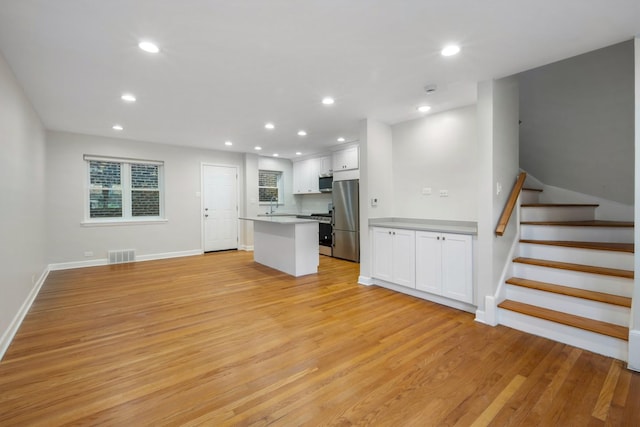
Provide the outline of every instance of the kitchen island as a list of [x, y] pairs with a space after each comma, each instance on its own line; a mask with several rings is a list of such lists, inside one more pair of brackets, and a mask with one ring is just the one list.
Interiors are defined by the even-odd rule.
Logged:
[[242, 217], [241, 220], [253, 221], [254, 227], [254, 260], [259, 263], [297, 277], [309, 274], [317, 273], [319, 261], [319, 254], [318, 221], [287, 216], [262, 216], [258, 217]]

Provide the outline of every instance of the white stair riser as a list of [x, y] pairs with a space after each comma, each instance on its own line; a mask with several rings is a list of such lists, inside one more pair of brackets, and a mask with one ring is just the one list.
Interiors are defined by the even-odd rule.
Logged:
[[634, 231], [633, 227], [579, 227], [557, 226], [549, 226], [529, 225], [523, 224], [521, 227], [521, 239], [544, 240], [564, 240], [577, 241], [600, 242], [634, 243]]
[[498, 323], [522, 331], [588, 350], [603, 355], [625, 361], [628, 361], [628, 342], [623, 340], [560, 324], [499, 308], [498, 311]]
[[562, 262], [588, 265], [611, 268], [630, 270], [634, 270], [634, 255], [631, 253], [577, 248], [525, 243], [521, 243], [519, 247], [520, 256], [531, 258], [551, 260]]
[[629, 327], [630, 308], [600, 302], [558, 294], [507, 284], [506, 289], [506, 295], [507, 299], [578, 316], [611, 323], [622, 326]]
[[523, 190], [521, 193], [520, 200], [521, 204], [535, 204], [539, 203], [539, 198], [540, 192], [534, 191]]
[[631, 297], [633, 283], [633, 279], [572, 271], [538, 266], [519, 263], [514, 263], [514, 276], [533, 280], [599, 292], [628, 297]]
[[595, 207], [527, 207], [523, 206], [521, 209], [521, 221], [578, 221], [595, 220]]

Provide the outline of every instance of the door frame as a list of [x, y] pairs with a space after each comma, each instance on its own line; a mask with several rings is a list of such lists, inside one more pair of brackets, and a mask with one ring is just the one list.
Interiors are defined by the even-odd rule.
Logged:
[[204, 234], [205, 230], [204, 221], [204, 170], [206, 166], [231, 168], [236, 170], [236, 192], [237, 216], [236, 220], [237, 224], [236, 230], [237, 246], [237, 250], [239, 250], [241, 246], [239, 238], [240, 238], [239, 215], [241, 206], [240, 205], [240, 180], [239, 167], [236, 165], [224, 164], [205, 162], [201, 162], [200, 171], [200, 206], [199, 210], [201, 230], [200, 236], [201, 238], [201, 253], [205, 254], [205, 238]]

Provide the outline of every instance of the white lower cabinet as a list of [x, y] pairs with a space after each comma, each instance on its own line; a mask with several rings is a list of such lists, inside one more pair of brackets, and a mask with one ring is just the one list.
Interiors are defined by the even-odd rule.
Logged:
[[373, 241], [373, 277], [407, 287], [415, 288], [415, 238], [416, 232], [412, 230], [396, 229], [377, 227], [372, 227]]
[[472, 237], [468, 235], [415, 231], [416, 251], [415, 259], [416, 269], [416, 289], [447, 297], [456, 300], [468, 303], [473, 303], [472, 256]]

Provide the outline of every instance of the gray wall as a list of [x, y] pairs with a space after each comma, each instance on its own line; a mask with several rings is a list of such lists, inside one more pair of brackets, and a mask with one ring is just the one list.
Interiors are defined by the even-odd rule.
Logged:
[[[202, 249], [201, 216], [201, 164], [206, 163], [219, 165], [236, 166], [240, 177], [238, 185], [239, 193], [240, 213], [244, 208], [244, 159], [242, 154], [228, 152], [181, 147], [168, 145], [59, 132], [47, 132], [47, 191], [50, 196], [47, 201], [47, 254], [50, 263], [61, 263], [106, 258], [107, 250], [120, 249], [136, 249], [138, 255], [157, 255]], [[164, 178], [166, 223], [134, 225], [82, 226], [85, 213], [87, 175], [84, 154], [164, 161]], [[85, 250], [93, 252], [93, 257], [84, 257]]]
[[0, 193], [3, 197], [0, 206], [0, 357], [8, 343], [10, 328], [20, 309], [26, 301], [36, 282], [44, 272], [47, 265], [45, 251], [46, 241], [45, 218], [47, 214], [45, 206], [45, 160], [46, 146], [43, 126], [2, 55], [0, 53]]
[[522, 73], [518, 76], [520, 87], [520, 166], [546, 184], [555, 186], [627, 204], [634, 204], [634, 50], [633, 40], [591, 52]]

